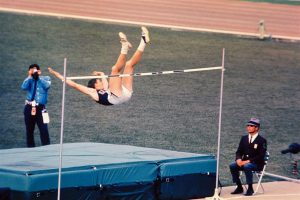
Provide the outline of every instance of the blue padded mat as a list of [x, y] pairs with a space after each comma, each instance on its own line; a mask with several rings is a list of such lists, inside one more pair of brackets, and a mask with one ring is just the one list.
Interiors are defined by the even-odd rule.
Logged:
[[[98, 143], [67, 143], [63, 145], [63, 160], [61, 188], [83, 187], [99, 185], [131, 185], [134, 183], [154, 183], [159, 177], [182, 176], [186, 174], [213, 174], [216, 170], [216, 161], [214, 156], [209, 154], [199, 154], [133, 146]], [[30, 192], [46, 190], [57, 189], [58, 181], [59, 153], [59, 145], [55, 144], [33, 148], [23, 148], [0, 150], [1, 157], [0, 164], [0, 188], [9, 188], [14, 191], [23, 191]]]

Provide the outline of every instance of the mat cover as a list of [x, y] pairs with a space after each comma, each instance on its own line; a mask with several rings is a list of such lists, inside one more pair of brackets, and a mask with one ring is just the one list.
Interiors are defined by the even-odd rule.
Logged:
[[[216, 161], [214, 156], [209, 154], [199, 154], [141, 147], [122, 145], [99, 143], [65, 143], [63, 147], [62, 172], [61, 185], [62, 194], [67, 195], [66, 199], [159, 199], [170, 198], [169, 193], [181, 193], [176, 196], [172, 196], [173, 199], [180, 199], [192, 196], [199, 195], [192, 191], [184, 189], [176, 191], [184, 185], [182, 182], [194, 180], [195, 183], [202, 182], [201, 179], [205, 180], [209, 177], [215, 177], [216, 165]], [[44, 199], [54, 199], [57, 193], [58, 181], [59, 153], [61, 147], [57, 144], [32, 148], [21, 148], [0, 150], [1, 157], [0, 164], [0, 188], [9, 188], [12, 198], [33, 199], [40, 195], [44, 195]], [[166, 184], [165, 179], [174, 177], [173, 184]], [[202, 188], [197, 184], [198, 190], [203, 190], [208, 191], [207, 186]], [[208, 187], [214, 189], [214, 184]]]

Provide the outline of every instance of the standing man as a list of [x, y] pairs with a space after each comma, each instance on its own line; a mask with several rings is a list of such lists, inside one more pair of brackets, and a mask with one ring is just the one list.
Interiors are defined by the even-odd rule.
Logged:
[[27, 91], [27, 95], [25, 101], [24, 116], [26, 128], [26, 133], [27, 147], [35, 147], [34, 134], [35, 124], [37, 124], [40, 132], [41, 145], [46, 145], [50, 144], [50, 140], [48, 130], [49, 117], [46, 108], [48, 94], [48, 90], [51, 84], [51, 78], [48, 76], [40, 76], [42, 73], [38, 64], [33, 64], [29, 66], [28, 72], [28, 76], [23, 82], [21, 88]]
[[264, 163], [264, 158], [267, 148], [267, 141], [263, 137], [259, 135], [260, 123], [259, 119], [255, 118], [251, 118], [247, 125], [247, 130], [248, 134], [242, 137], [239, 144], [238, 148], [236, 152], [236, 161], [229, 165], [232, 176], [233, 182], [237, 184], [237, 188], [230, 194], [238, 194], [243, 193], [243, 189], [239, 175], [239, 171], [245, 171], [246, 180], [248, 187], [247, 191], [245, 195], [250, 197], [254, 192], [252, 184], [253, 184], [253, 175], [252, 171], [258, 171], [263, 169]]

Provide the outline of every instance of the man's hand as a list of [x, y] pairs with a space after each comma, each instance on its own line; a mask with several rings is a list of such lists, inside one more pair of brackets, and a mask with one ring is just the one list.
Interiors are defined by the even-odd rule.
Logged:
[[239, 160], [236, 160], [237, 165], [241, 167], [245, 165], [246, 164], [250, 163], [250, 160], [241, 161], [243, 160], [239, 159], [237, 159]]
[[33, 73], [33, 68], [32, 68], [28, 70], [28, 77], [31, 77]]
[[236, 161], [237, 165], [241, 167], [242, 165], [243, 167], [243, 161], [241, 159], [237, 159]]
[[41, 70], [38, 70], [36, 68], [32, 68], [28, 70], [28, 76], [31, 77], [32, 77], [33, 74], [37, 71], [38, 75], [41, 75]]

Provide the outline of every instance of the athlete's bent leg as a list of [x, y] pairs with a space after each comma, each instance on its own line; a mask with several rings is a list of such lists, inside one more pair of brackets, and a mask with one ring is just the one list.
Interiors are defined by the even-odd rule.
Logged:
[[[121, 45], [122, 43], [121, 52], [115, 64], [112, 68], [111, 73], [111, 75], [116, 75], [120, 74], [123, 69], [125, 65], [128, 51], [132, 46], [128, 41], [126, 36], [124, 33], [120, 32], [119, 34]], [[109, 88], [111, 92], [117, 96], [121, 96], [122, 94], [122, 78], [118, 77], [113, 77], [109, 79]]]
[[[142, 27], [142, 34], [141, 38], [140, 43], [136, 51], [129, 61], [127, 61], [124, 70], [124, 74], [130, 74], [134, 73], [134, 69], [136, 64], [138, 64], [142, 57], [144, 50], [146, 46], [150, 41], [149, 32], [147, 28], [146, 27]], [[127, 88], [128, 90], [132, 92], [133, 90], [133, 76], [129, 76], [131, 77], [124, 77], [122, 80], [122, 82], [123, 86]]]

